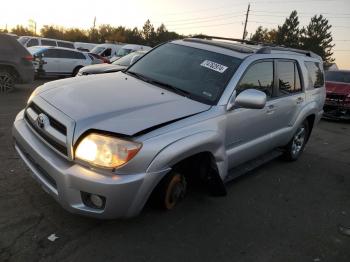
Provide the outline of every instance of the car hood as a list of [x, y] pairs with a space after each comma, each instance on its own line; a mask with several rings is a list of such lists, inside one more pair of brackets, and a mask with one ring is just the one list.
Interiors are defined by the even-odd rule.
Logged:
[[337, 82], [333, 82], [327, 81], [326, 84], [326, 89], [327, 93], [331, 93], [342, 94], [346, 95], [350, 94], [350, 84], [346, 83]]
[[90, 65], [86, 66], [81, 69], [80, 68], [80, 73], [85, 74], [94, 74], [110, 72], [116, 72], [122, 70], [126, 68], [125, 66], [116, 65], [112, 64], [108, 64], [104, 63], [105, 64], [100, 64]]
[[89, 129], [96, 129], [131, 136], [146, 129], [208, 110], [210, 106], [187, 98], [161, 88], [142, 81], [126, 74], [121, 72], [113, 74], [107, 74], [95, 75], [77, 78], [73, 78], [51, 82], [41, 87], [38, 93], [40, 97], [76, 121], [75, 132], [76, 138]]

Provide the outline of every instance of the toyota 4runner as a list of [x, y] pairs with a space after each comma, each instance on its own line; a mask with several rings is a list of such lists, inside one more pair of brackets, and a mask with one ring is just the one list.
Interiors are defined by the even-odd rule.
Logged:
[[311, 52], [285, 48], [234, 42], [216, 40], [208, 39], [189, 38], [162, 44], [145, 55], [134, 64], [122, 72], [53, 81], [37, 88], [30, 97], [26, 107], [16, 117], [13, 129], [15, 148], [41, 186], [66, 209], [75, 213], [101, 218], [131, 217], [137, 215], [149, 199], [166, 209], [171, 209], [184, 197], [188, 184], [202, 182], [214, 195], [226, 195], [225, 183], [267, 161], [281, 155], [288, 160], [295, 160], [301, 155], [313, 128], [322, 115], [325, 98], [324, 76], [321, 58]]

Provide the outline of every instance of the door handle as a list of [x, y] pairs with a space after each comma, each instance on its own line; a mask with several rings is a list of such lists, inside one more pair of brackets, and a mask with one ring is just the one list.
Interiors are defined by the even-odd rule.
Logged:
[[296, 99], [296, 103], [299, 104], [300, 104], [304, 102], [304, 98], [300, 97], [299, 97]]

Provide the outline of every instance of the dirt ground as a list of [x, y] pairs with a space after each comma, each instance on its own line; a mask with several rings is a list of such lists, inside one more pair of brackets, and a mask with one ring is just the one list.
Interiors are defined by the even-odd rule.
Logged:
[[[11, 128], [15, 116], [25, 104], [34, 86], [39, 86], [42, 82], [36, 81], [33, 85], [22, 86], [12, 93], [0, 96], [0, 261], [163, 261], [257, 261], [261, 262], [284, 261], [323, 261], [346, 262], [350, 261], [350, 237], [339, 232], [339, 225], [350, 227], [350, 123], [322, 121], [314, 131], [304, 154], [297, 162], [287, 163], [277, 159], [263, 166], [251, 173], [228, 184], [228, 196], [217, 198], [198, 193], [190, 193], [183, 203], [172, 212], [163, 212], [147, 207], [140, 216], [129, 220], [101, 221], [70, 214], [59, 206], [32, 178], [12, 147]], [[53, 243], [46, 238], [55, 233], [59, 238]]]

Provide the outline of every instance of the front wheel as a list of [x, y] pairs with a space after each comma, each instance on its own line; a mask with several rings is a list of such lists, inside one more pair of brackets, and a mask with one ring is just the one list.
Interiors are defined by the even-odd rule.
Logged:
[[166, 175], [157, 187], [157, 193], [155, 197], [155, 200], [160, 208], [167, 210], [173, 209], [184, 197], [186, 193], [187, 184], [184, 176], [178, 173], [172, 171]]
[[309, 134], [309, 125], [307, 121], [304, 121], [298, 128], [295, 133], [293, 137], [286, 147], [285, 148], [284, 157], [285, 159], [290, 161], [294, 161], [298, 159], [302, 153], [308, 140]]

